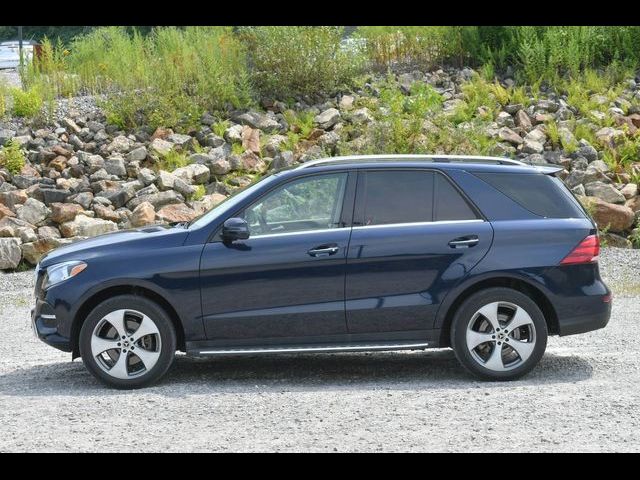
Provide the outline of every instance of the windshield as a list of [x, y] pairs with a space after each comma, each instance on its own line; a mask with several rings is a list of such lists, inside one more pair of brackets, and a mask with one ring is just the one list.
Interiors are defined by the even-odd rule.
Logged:
[[234, 206], [240, 203], [252, 193], [259, 184], [270, 183], [275, 180], [277, 174], [271, 174], [255, 181], [244, 187], [240, 188], [235, 191], [228, 197], [212, 209], [191, 221], [187, 226], [190, 227], [199, 228], [208, 224], [224, 211], [228, 209], [233, 209]]

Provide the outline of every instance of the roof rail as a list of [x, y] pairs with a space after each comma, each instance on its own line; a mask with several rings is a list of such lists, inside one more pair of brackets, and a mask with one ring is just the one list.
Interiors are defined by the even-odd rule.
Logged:
[[381, 160], [414, 161], [436, 162], [445, 163], [453, 162], [472, 163], [482, 163], [504, 165], [529, 166], [521, 161], [512, 159], [499, 157], [481, 156], [449, 155], [427, 155], [409, 154], [405, 155], [399, 154], [390, 154], [388, 155], [370, 155], [338, 156], [308, 161], [300, 165], [295, 169], [302, 169], [325, 164], [354, 161], [376, 161]]

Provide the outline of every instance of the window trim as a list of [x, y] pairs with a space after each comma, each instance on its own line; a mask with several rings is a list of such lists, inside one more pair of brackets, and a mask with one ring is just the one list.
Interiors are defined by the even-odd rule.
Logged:
[[306, 233], [328, 231], [334, 231], [352, 227], [353, 209], [348, 207], [353, 205], [356, 186], [356, 172], [349, 169], [319, 172], [311, 172], [295, 176], [281, 182], [278, 182], [258, 197], [254, 199], [250, 199], [236, 210], [221, 221], [208, 240], [207, 243], [223, 242], [221, 234], [223, 226], [225, 221], [238, 215], [248, 207], [258, 202], [275, 190], [288, 184], [304, 178], [340, 174], [345, 174], [347, 175], [340, 215], [340, 226], [335, 228], [308, 230], [301, 230], [293, 232], [282, 232], [269, 234], [249, 236], [249, 240], [253, 238], [267, 238], [273, 236], [281, 236]]
[[[357, 191], [354, 206], [354, 211], [352, 223], [352, 228], [408, 225], [439, 224], [482, 221], [486, 222], [487, 220], [483, 213], [453, 179], [442, 170], [434, 168], [414, 167], [399, 167], [395, 168], [367, 168], [358, 170]], [[413, 222], [401, 222], [377, 225], [363, 225], [364, 209], [366, 197], [366, 177], [369, 173], [378, 172], [401, 172], [403, 171], [415, 171], [433, 174], [432, 205], [432, 210], [431, 221]], [[442, 175], [447, 182], [455, 189], [476, 216], [476, 219], [460, 220], [435, 220], [436, 207], [435, 188], [435, 175]]]

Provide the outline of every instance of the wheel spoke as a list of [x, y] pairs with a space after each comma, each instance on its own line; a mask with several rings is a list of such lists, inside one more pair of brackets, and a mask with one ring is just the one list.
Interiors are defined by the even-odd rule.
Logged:
[[478, 346], [483, 343], [490, 342], [496, 342], [492, 337], [492, 333], [484, 333], [478, 332], [471, 330], [467, 330], [466, 338], [468, 350], [474, 350]]
[[151, 370], [158, 360], [161, 352], [155, 352], [143, 349], [142, 347], [136, 347], [131, 353], [136, 356], [140, 359], [147, 370]]
[[125, 310], [117, 310], [105, 315], [104, 319], [115, 328], [118, 334], [119, 338], [126, 336], [128, 332], [127, 333], [125, 322]]
[[532, 353], [536, 344], [532, 342], [525, 342], [513, 339], [511, 336], [508, 343], [507, 343], [512, 349], [516, 351], [522, 361], [526, 361]]
[[533, 321], [527, 312], [523, 308], [517, 307], [517, 308], [510, 322], [506, 327], [510, 332], [520, 327], [527, 325], [533, 324]]
[[91, 349], [94, 356], [95, 357], [108, 350], [115, 349], [119, 349], [121, 348], [117, 345], [119, 340], [117, 339], [105, 339], [98, 336], [94, 334], [91, 339]]
[[494, 331], [498, 328], [501, 328], [498, 319], [498, 310], [499, 302], [493, 302], [482, 307], [478, 312], [488, 320], [493, 327]]
[[485, 363], [486, 367], [492, 370], [500, 371], [505, 369], [502, 359], [502, 351], [503, 345], [499, 345], [496, 343], [490, 357]]
[[119, 356], [116, 362], [113, 366], [108, 372], [111, 375], [117, 378], [122, 379], [127, 379], [129, 376], [127, 364], [127, 357], [128, 353], [121, 351]]
[[151, 320], [145, 315], [142, 320], [137, 330], [133, 334], [134, 342], [136, 342], [141, 338], [147, 335], [154, 334], [159, 334], [159, 330], [153, 321]]

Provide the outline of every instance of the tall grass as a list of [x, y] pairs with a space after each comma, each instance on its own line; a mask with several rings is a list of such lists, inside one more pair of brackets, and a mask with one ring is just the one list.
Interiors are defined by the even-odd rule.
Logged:
[[302, 95], [322, 95], [333, 94], [341, 87], [349, 85], [362, 68], [362, 58], [357, 49], [341, 48], [343, 28], [330, 26], [263, 26], [242, 28], [239, 35], [246, 44], [252, 71], [252, 78], [259, 92], [263, 95], [283, 99], [291, 98]]
[[82, 92], [109, 95], [105, 107], [108, 119], [121, 126], [134, 126], [142, 123], [188, 128], [194, 126], [203, 112], [248, 105], [251, 99], [244, 47], [228, 27], [155, 28], [149, 35], [143, 36], [135, 30], [131, 33], [122, 27], [104, 27], [74, 40], [68, 48], [45, 41], [43, 58], [26, 72], [26, 85], [38, 85], [51, 95], [62, 96]]
[[478, 44], [478, 36], [477, 27], [425, 26], [363, 26], [356, 31], [356, 37], [363, 39], [368, 58], [374, 68], [384, 70], [390, 67], [397, 66], [412, 65], [422, 67], [431, 67], [447, 62], [454, 62], [461, 64], [469, 60], [472, 50], [470, 46]]

